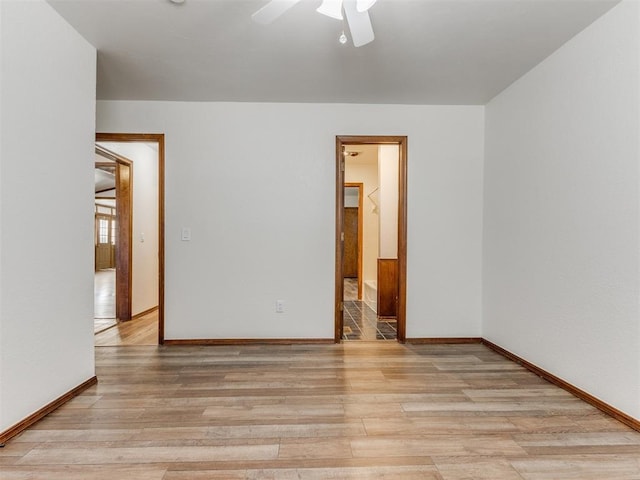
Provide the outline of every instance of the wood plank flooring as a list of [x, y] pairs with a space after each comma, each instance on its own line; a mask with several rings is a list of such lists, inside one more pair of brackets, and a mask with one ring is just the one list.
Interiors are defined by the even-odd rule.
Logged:
[[115, 269], [109, 269], [96, 271], [94, 275], [94, 333], [99, 333], [117, 324], [115, 312]]
[[150, 346], [158, 344], [158, 311], [156, 310], [138, 319], [131, 320], [126, 322], [120, 322], [116, 325], [95, 335], [95, 346], [102, 346], [146, 345]]
[[358, 343], [335, 345], [177, 347], [135, 346], [95, 349], [99, 383], [0, 448], [0, 478], [4, 480], [29, 479], [138, 479], [161, 480], [236, 479], [427, 479], [450, 480], [575, 479], [640, 480], [640, 434], [480, 345], [400, 345], [392, 342]]
[[115, 269], [97, 270], [94, 275], [94, 318], [99, 319], [115, 319], [116, 315], [115, 302]]

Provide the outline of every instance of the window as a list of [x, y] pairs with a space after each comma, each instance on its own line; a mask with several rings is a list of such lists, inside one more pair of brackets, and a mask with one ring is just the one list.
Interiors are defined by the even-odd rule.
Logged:
[[112, 245], [116, 245], [116, 226], [117, 226], [115, 218], [112, 218], [111, 223], [111, 236], [110, 234], [111, 239], [111, 243]]
[[109, 220], [105, 218], [100, 218], [99, 221], [99, 243], [104, 244], [109, 243]]

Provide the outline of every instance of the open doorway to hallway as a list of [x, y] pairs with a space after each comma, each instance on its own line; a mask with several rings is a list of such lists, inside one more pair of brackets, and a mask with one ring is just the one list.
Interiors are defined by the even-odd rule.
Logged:
[[[116, 186], [116, 199], [115, 205], [116, 221], [113, 230], [115, 234], [115, 310], [118, 321], [114, 326], [96, 335], [96, 345], [157, 344], [163, 342], [164, 250], [164, 136], [160, 134], [115, 134], [97, 133], [96, 138], [96, 149], [108, 152], [116, 162]], [[107, 277], [110, 269], [98, 261], [100, 239], [99, 220], [97, 220], [96, 261], [96, 292], [99, 285], [98, 277]], [[128, 162], [131, 168], [126, 176], [119, 169], [120, 161]], [[123, 195], [128, 199], [128, 213], [121, 207]], [[125, 176], [129, 182], [125, 188], [120, 181]], [[99, 306], [98, 294], [96, 293], [96, 311]]]
[[98, 333], [117, 324], [115, 302], [115, 283], [116, 279], [115, 270], [116, 264], [115, 259], [116, 227], [117, 223], [115, 189], [115, 163], [96, 155], [95, 170], [94, 238], [94, 332]]
[[395, 340], [404, 341], [406, 282], [406, 137], [337, 137], [336, 222], [336, 340]]
[[[130, 296], [128, 274], [130, 268], [129, 253], [130, 249], [129, 226], [126, 220], [131, 217], [131, 204], [126, 195], [130, 192], [131, 162], [101, 147], [96, 144], [95, 157], [94, 244], [94, 332], [98, 333], [116, 325], [119, 318], [125, 320], [130, 318]], [[122, 293], [116, 295], [118, 285]]]

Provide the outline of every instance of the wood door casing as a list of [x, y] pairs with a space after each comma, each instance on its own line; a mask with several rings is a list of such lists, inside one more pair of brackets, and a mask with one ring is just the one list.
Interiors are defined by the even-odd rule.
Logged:
[[116, 168], [116, 190], [117, 194], [116, 215], [118, 223], [116, 246], [116, 317], [121, 321], [132, 320], [132, 300], [131, 296], [132, 286], [132, 206], [133, 199], [132, 184], [132, 165], [124, 163], [120, 160]]
[[358, 278], [358, 258], [359, 254], [358, 243], [359, 209], [356, 207], [344, 207], [344, 242], [343, 246], [344, 250], [343, 275], [346, 278]]
[[106, 133], [98, 132], [96, 135], [96, 142], [149, 142], [157, 144], [158, 178], [158, 257], [159, 261], [158, 270], [158, 344], [164, 344], [164, 285], [165, 273], [164, 269], [165, 261], [165, 235], [164, 231], [165, 227], [165, 202], [164, 198], [165, 186], [165, 136], [161, 133]]
[[374, 145], [394, 144], [399, 146], [398, 205], [398, 247], [397, 270], [398, 295], [397, 300], [397, 340], [401, 343], [406, 342], [406, 301], [407, 287], [406, 283], [407, 267], [407, 193], [408, 136], [393, 136], [337, 135], [336, 140], [336, 190], [335, 259], [334, 342], [341, 343], [343, 328], [343, 297], [344, 291], [342, 233], [344, 210], [344, 155], [345, 145]]

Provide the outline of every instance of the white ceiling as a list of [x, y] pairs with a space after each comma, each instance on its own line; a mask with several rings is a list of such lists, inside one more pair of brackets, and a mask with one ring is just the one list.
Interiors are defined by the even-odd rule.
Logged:
[[369, 10], [376, 37], [372, 43], [359, 48], [338, 43], [337, 38], [342, 29], [342, 23], [314, 12], [321, 0], [303, 0], [269, 26], [252, 23], [251, 14], [265, 4], [267, 0], [187, 0], [180, 6], [165, 0], [49, 0], [50, 4], [98, 50], [98, 99], [213, 101], [386, 103], [409, 104], [484, 104], [616, 4], [619, 0], [380, 0]]

